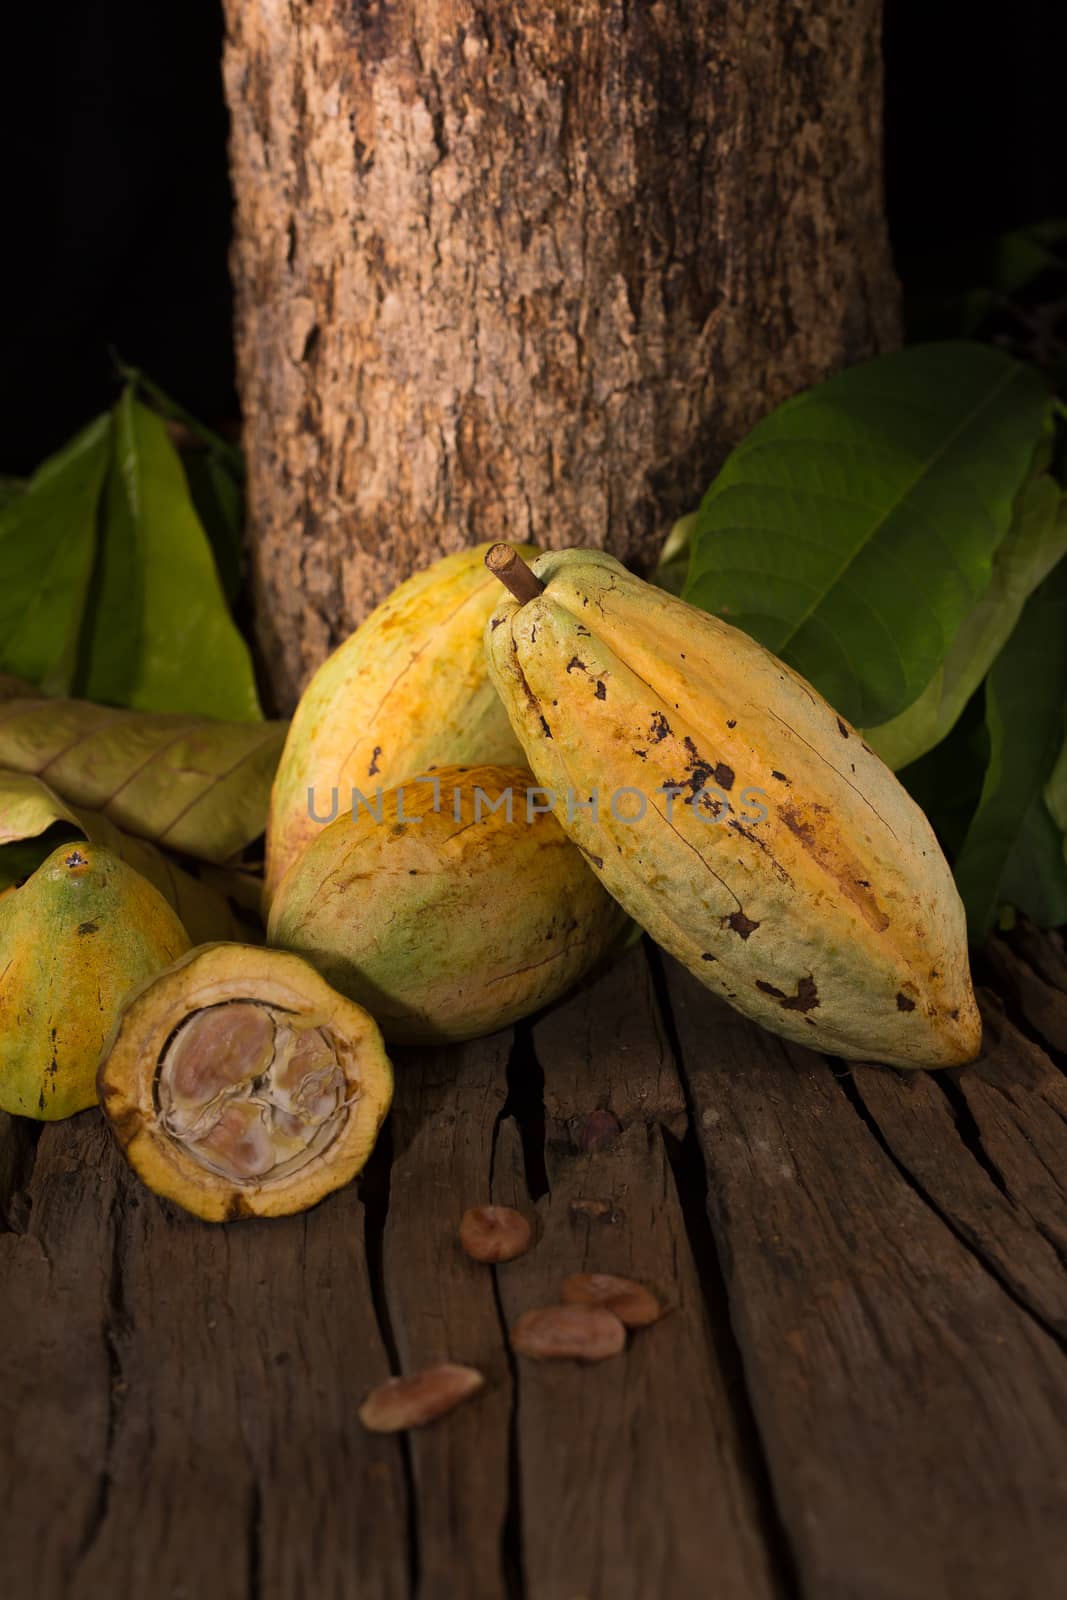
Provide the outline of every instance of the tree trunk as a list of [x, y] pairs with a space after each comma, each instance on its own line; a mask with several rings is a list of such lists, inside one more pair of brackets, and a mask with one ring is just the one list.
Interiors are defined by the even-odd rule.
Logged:
[[226, 82], [231, 110], [239, 370], [249, 468], [252, 560], [261, 644], [281, 709], [290, 706], [314, 665], [407, 573], [439, 555], [485, 538], [525, 538], [548, 546], [597, 545], [646, 570], [672, 520], [693, 507], [725, 454], [765, 411], [794, 391], [895, 340], [896, 296], [882, 207], [880, 0], [547, 0], [543, 5], [467, 0], [227, 0]]

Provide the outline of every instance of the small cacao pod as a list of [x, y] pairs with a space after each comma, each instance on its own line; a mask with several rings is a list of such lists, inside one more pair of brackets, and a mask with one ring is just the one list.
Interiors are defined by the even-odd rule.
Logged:
[[375, 811], [365, 806], [323, 828], [290, 870], [272, 900], [267, 942], [306, 955], [332, 985], [372, 1011], [388, 1040], [411, 1042], [472, 1038], [490, 1032], [538, 1009], [566, 991], [607, 952], [626, 921], [548, 811], [524, 768], [442, 767], [426, 777], [384, 792]]
[[545, 554], [516, 574], [506, 546], [489, 558], [513, 588], [486, 627], [490, 671], [538, 781], [554, 794], [557, 817], [610, 891], [642, 927], [707, 985], [748, 1016], [787, 1037], [831, 1053], [906, 1067], [945, 1067], [972, 1060], [980, 1045], [980, 1022], [970, 981], [963, 907], [944, 857], [924, 813], [863, 740], [800, 676], [743, 633], [635, 577], [604, 552], [575, 549]]
[[189, 948], [189, 938], [171, 907], [148, 881], [105, 848], [79, 842], [58, 847], [23, 884], [4, 895], [0, 907], [0, 1110], [42, 1120], [63, 1119], [96, 1103], [96, 1063], [120, 1005], [129, 991]]
[[402, 583], [315, 672], [296, 709], [274, 782], [268, 828], [265, 895], [268, 903], [286, 870], [318, 831], [337, 791], [340, 810], [350, 809], [353, 790], [372, 795], [377, 787], [390, 787], [434, 764], [516, 763], [522, 756], [503, 707], [488, 680], [482, 644], [484, 626], [496, 602], [496, 586], [484, 566], [485, 544], [443, 558]]
[[146, 1186], [207, 1221], [300, 1212], [353, 1179], [368, 1159], [392, 1099], [392, 1072], [377, 1025], [363, 1009], [334, 992], [307, 963], [287, 953], [233, 944], [215, 944], [197, 948], [146, 983], [127, 1000], [101, 1058], [98, 1079], [100, 1102], [128, 1159]]

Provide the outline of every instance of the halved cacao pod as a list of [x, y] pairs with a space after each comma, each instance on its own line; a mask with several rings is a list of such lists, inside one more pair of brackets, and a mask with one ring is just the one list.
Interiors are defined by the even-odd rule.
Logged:
[[105, 848], [78, 841], [56, 848], [20, 887], [9, 889], [0, 903], [0, 1110], [41, 1120], [63, 1119], [96, 1103], [96, 1068], [100, 1050], [127, 993], [190, 947], [187, 933], [171, 908], [148, 881]]
[[[486, 630], [490, 669], [537, 779], [554, 794], [557, 819], [631, 916], [710, 988], [774, 1032], [832, 1053], [907, 1067], [948, 1067], [974, 1058], [982, 1031], [969, 975], [964, 912], [949, 868], [925, 815], [861, 737], [802, 678], [745, 634], [638, 579], [602, 551], [551, 551], [507, 580], [519, 598], [505, 597]], [[493, 562], [511, 568], [505, 549]]]
[[364, 807], [322, 829], [284, 878], [272, 905], [267, 941], [305, 954], [334, 986], [372, 1010], [388, 1039], [404, 1042], [461, 1039], [487, 1034], [545, 1005], [571, 987], [616, 941], [627, 921], [546, 809], [525, 768], [441, 767], [426, 778], [401, 785], [381, 795], [380, 815]]
[[351, 1180], [365, 1166], [392, 1099], [392, 1070], [375, 1021], [360, 1007], [334, 992], [307, 963], [292, 954], [235, 944], [215, 944], [194, 950], [141, 988], [124, 1007], [100, 1061], [98, 1085], [101, 1104], [131, 1165], [148, 1187], [208, 1221], [301, 1212]]
[[[488, 678], [482, 644], [484, 626], [496, 602], [496, 585], [484, 567], [485, 543], [441, 559], [401, 584], [320, 667], [306, 688], [295, 712], [274, 782], [267, 839], [265, 895], [268, 903], [288, 868], [330, 815], [335, 789], [341, 812], [351, 808], [353, 789], [369, 795], [424, 771], [430, 764], [516, 763], [522, 755], [506, 714]], [[523, 553], [536, 554], [533, 546], [522, 546]]]

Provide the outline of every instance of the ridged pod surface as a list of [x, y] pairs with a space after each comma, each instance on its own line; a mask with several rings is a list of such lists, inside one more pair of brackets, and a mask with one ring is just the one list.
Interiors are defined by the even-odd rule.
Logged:
[[9, 890], [0, 902], [0, 1110], [41, 1120], [59, 1120], [96, 1103], [96, 1069], [101, 1047], [128, 992], [189, 948], [189, 938], [174, 912], [151, 883], [104, 848], [79, 842], [57, 848], [21, 887]]
[[[340, 809], [350, 808], [352, 789], [371, 795], [435, 764], [519, 762], [522, 756], [506, 713], [488, 679], [482, 642], [486, 622], [497, 601], [498, 587], [484, 566], [485, 544], [445, 557], [402, 583], [318, 669], [306, 689], [295, 712], [274, 782], [268, 830], [265, 894], [268, 902], [285, 872], [322, 825], [310, 814], [329, 815], [332, 789], [338, 789]], [[535, 555], [534, 546], [521, 546], [523, 554]]]
[[[537, 779], [556, 794], [556, 814], [614, 897], [660, 944], [739, 1010], [785, 1037], [839, 1055], [910, 1067], [955, 1065], [973, 1059], [980, 1045], [980, 1023], [970, 982], [963, 909], [947, 864], [924, 813], [862, 739], [804, 680], [745, 634], [636, 578], [605, 553], [571, 550], [547, 553], [532, 564], [544, 590], [523, 604], [506, 596], [485, 632], [490, 668]], [[581, 804], [597, 795], [597, 815]]]
[[526, 768], [442, 767], [428, 780], [405, 784], [382, 794], [380, 819], [364, 808], [324, 828], [286, 876], [273, 901], [267, 940], [306, 955], [334, 986], [368, 1008], [389, 1040], [412, 1042], [471, 1038], [494, 1031], [558, 998], [600, 959], [619, 936], [626, 920], [547, 809]]
[[128, 999], [101, 1058], [97, 1085], [101, 1104], [131, 1165], [148, 1187], [207, 1221], [300, 1212], [350, 1181], [365, 1165], [392, 1100], [393, 1074], [378, 1028], [364, 1010], [331, 990], [315, 970], [294, 955], [234, 943], [200, 946], [162, 972]]

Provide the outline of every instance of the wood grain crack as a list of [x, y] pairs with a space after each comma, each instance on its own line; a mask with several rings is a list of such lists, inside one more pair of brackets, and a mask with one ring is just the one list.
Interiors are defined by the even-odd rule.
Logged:
[[[364, 1245], [368, 1277], [377, 1327], [393, 1376], [403, 1372], [386, 1286], [384, 1268], [384, 1237], [389, 1214], [394, 1147], [393, 1123], [387, 1118], [372, 1154], [358, 1182], [364, 1211]], [[416, 1487], [410, 1439], [406, 1432], [396, 1436], [402, 1462], [405, 1497], [405, 1519], [409, 1585], [412, 1597], [419, 1592], [420, 1561]]]
[[[1067, 1324], [1043, 1311], [1020, 1287], [1017, 1276], [1006, 1271], [1003, 1261], [987, 1249], [982, 1238], [936, 1197], [906, 1161], [900, 1158], [862, 1094], [852, 1072], [847, 1069], [834, 1075], [844, 1097], [904, 1182], [982, 1269], [993, 1279], [1014, 1304], [1062, 1349], [1067, 1353]], [[975, 1159], [976, 1166], [992, 1181], [987, 1162]], [[960, 1143], [974, 1158], [974, 1152], [961, 1133]]]

